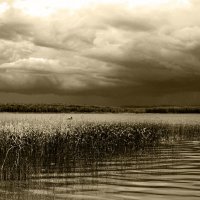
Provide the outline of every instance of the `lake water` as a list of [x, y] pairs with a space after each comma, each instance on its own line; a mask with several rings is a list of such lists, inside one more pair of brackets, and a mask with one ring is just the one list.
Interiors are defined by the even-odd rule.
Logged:
[[[42, 173], [37, 173], [37, 165], [34, 173], [26, 180], [0, 181], [0, 200], [64, 200], [72, 199], [76, 200], [83, 199], [97, 199], [101, 200], [105, 199], [114, 200], [128, 199], [149, 200], [200, 200], [200, 141], [194, 138], [189, 141], [182, 141], [174, 143], [170, 145], [163, 144], [155, 148], [130, 153], [127, 155], [119, 155], [99, 160], [79, 160], [75, 162], [71, 162], [68, 166], [57, 166], [53, 163], [45, 168]], [[200, 115], [182, 115], [172, 115], [171, 123], [199, 123]], [[169, 123], [170, 115], [146, 115], [142, 115], [133, 115], [133, 118], [139, 120], [137, 116], [141, 117], [144, 121], [149, 120], [156, 120]], [[91, 116], [85, 115], [73, 115], [73, 119], [77, 116], [85, 120], [91, 120]], [[104, 119], [101, 115], [95, 115], [95, 120]], [[115, 115], [115, 120], [119, 120], [121, 116]], [[129, 113], [126, 120], [131, 118]]]
[[56, 114], [48, 113], [44, 114], [34, 113], [29, 114], [25, 113], [0, 113], [0, 122], [3, 121], [12, 121], [10, 122], [17, 121], [31, 121], [35, 122], [39, 121], [56, 122], [60, 123], [67, 122], [67, 118], [72, 117], [72, 122], [126, 122], [132, 122], [139, 123], [143, 122], [154, 123], [160, 123], [181, 124], [200, 124], [200, 114], [159, 114], [143, 113], [139, 114], [129, 113], [112, 114], [108, 113], [96, 114], [82, 114], [76, 113]]

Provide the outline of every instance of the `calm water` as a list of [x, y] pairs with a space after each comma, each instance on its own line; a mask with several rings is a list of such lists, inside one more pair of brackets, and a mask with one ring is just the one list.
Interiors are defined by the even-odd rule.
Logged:
[[200, 114], [157, 114], [145, 113], [140, 114], [128, 113], [112, 114], [108, 113], [96, 114], [79, 114], [75, 113], [65, 114], [53, 114], [49, 113], [43, 114], [32, 113], [34, 114], [20, 113], [17, 114], [13, 113], [0, 113], [0, 122], [7, 121], [5, 122], [10, 121], [13, 123], [13, 121], [32, 122], [37, 123], [37, 121], [47, 122], [51, 121], [51, 123], [68, 123], [67, 118], [71, 117], [73, 118], [72, 123], [81, 122], [131, 122], [140, 123], [144, 122], [155, 123], [160, 123], [181, 124], [200, 124]]
[[[72, 199], [76, 200], [83, 199], [107, 199], [112, 200], [130, 199], [153, 200], [161, 199], [164, 200], [200, 200], [200, 141], [194, 138], [190, 141], [181, 141], [172, 145], [162, 145], [153, 149], [144, 150], [136, 153], [132, 152], [127, 155], [120, 155], [100, 160], [81, 160], [71, 161], [68, 166], [57, 166], [55, 162], [41, 170], [36, 169], [42, 166], [35, 166], [35, 170], [27, 180], [21, 180], [5, 181], [1, 180], [0, 185], [0, 200], [59, 200]], [[200, 124], [200, 115], [190, 114], [185, 115], [177, 114], [114, 114], [72, 114], [73, 121], [120, 121], [149, 122], [179, 124]], [[60, 114], [33, 114], [29, 115], [25, 114], [0, 114], [0, 121], [27, 121], [41, 120], [46, 121], [63, 121], [70, 115]]]
[[63, 174], [61, 169], [59, 169], [59, 174], [54, 172], [58, 170], [53, 167], [49, 167], [49, 171], [45, 171], [41, 174], [33, 174], [29, 180], [23, 181], [2, 181], [0, 184], [0, 199], [34, 200], [73, 199], [132, 199], [153, 200], [157, 199], [176, 200], [200, 200], [200, 141], [183, 141], [172, 146], [162, 146], [148, 152], [138, 152], [137, 154], [125, 155], [100, 161], [93, 163], [84, 163], [84, 161], [74, 164], [72, 168], [67, 172], [63, 168]]

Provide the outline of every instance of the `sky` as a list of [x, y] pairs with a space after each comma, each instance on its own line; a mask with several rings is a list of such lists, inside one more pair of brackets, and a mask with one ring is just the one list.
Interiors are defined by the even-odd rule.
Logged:
[[59, 103], [89, 105], [138, 105], [200, 105], [200, 1], [196, 0], [68, 0], [0, 0], [0, 103]]

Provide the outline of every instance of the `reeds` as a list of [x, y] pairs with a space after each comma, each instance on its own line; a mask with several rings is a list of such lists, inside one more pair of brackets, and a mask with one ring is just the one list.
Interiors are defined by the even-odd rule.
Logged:
[[157, 146], [161, 144], [171, 144], [175, 141], [186, 139], [200, 138], [200, 125], [178, 125], [145, 123], [137, 124], [133, 123], [107, 122], [102, 123], [94, 122], [77, 122], [72, 121], [56, 123], [45, 121], [36, 120], [29, 121], [23, 120], [25, 121], [19, 121], [1, 122], [0, 129], [0, 161], [1, 179], [23, 179], [34, 173], [41, 173], [42, 170], [53, 168], [63, 169], [68, 170], [70, 163], [86, 159], [98, 160], [104, 158], [126, 153], [130, 153], [144, 149]]

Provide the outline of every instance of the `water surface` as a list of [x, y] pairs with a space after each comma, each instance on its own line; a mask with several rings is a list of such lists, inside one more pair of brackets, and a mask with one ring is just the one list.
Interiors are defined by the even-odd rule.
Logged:
[[142, 113], [134, 114], [136, 113], [116, 113], [118, 114], [106, 113], [99, 114], [91, 113], [92, 114], [84, 113], [65, 113], [67, 114], [61, 113], [58, 114], [54, 113], [46, 113], [42, 114], [36, 113], [0, 113], [0, 121], [23, 121], [21, 122], [27, 121], [31, 122], [32, 120], [33, 122], [40, 121], [51, 121], [59, 123], [63, 123], [63, 122], [67, 123], [69, 122], [68, 117], [72, 117], [72, 120], [70, 122], [75, 122], [73, 123], [80, 122], [128, 122], [133, 123], [131, 122], [138, 123], [146, 122], [149, 123], [159, 123], [180, 124], [200, 124], [200, 114], [172, 114]]
[[94, 163], [81, 161], [73, 165], [71, 169], [66, 172], [66, 169], [55, 169], [52, 165], [49, 170], [39, 174], [33, 174], [29, 180], [23, 181], [2, 181], [0, 184], [0, 199], [44, 200], [57, 199], [111, 199], [115, 200], [119, 199], [129, 199], [154, 200], [158, 199], [175, 200], [195, 200], [200, 199], [200, 141], [183, 141], [172, 146], [161, 146], [147, 152], [143, 151], [136, 153], [103, 160]]
[[[48, 166], [43, 165], [41, 171], [41, 166], [36, 163], [30, 176], [25, 180], [1, 180], [0, 185], [0, 200], [57, 200], [72, 199], [76, 200], [83, 199], [97, 199], [101, 200], [105, 199], [114, 200], [128, 199], [147, 200], [200, 200], [200, 142], [198, 138], [191, 138], [187, 140], [173, 142], [172, 144], [161, 144], [157, 147], [141, 150], [137, 152], [130, 152], [126, 154], [120, 154], [99, 159], [91, 159], [86, 156], [80, 160], [72, 160], [59, 167], [56, 163], [48, 163]], [[37, 120], [49, 124], [49, 122], [57, 122], [56, 126], [60, 123], [68, 123], [67, 118], [72, 115], [73, 120], [69, 123], [84, 122], [137, 122], [135, 123], [147, 122], [151, 123], [186, 124], [194, 125], [200, 123], [200, 115], [192, 114], [9, 114], [0, 114], [0, 119], [1, 123], [7, 122], [28, 123], [33, 123], [37, 125]]]

